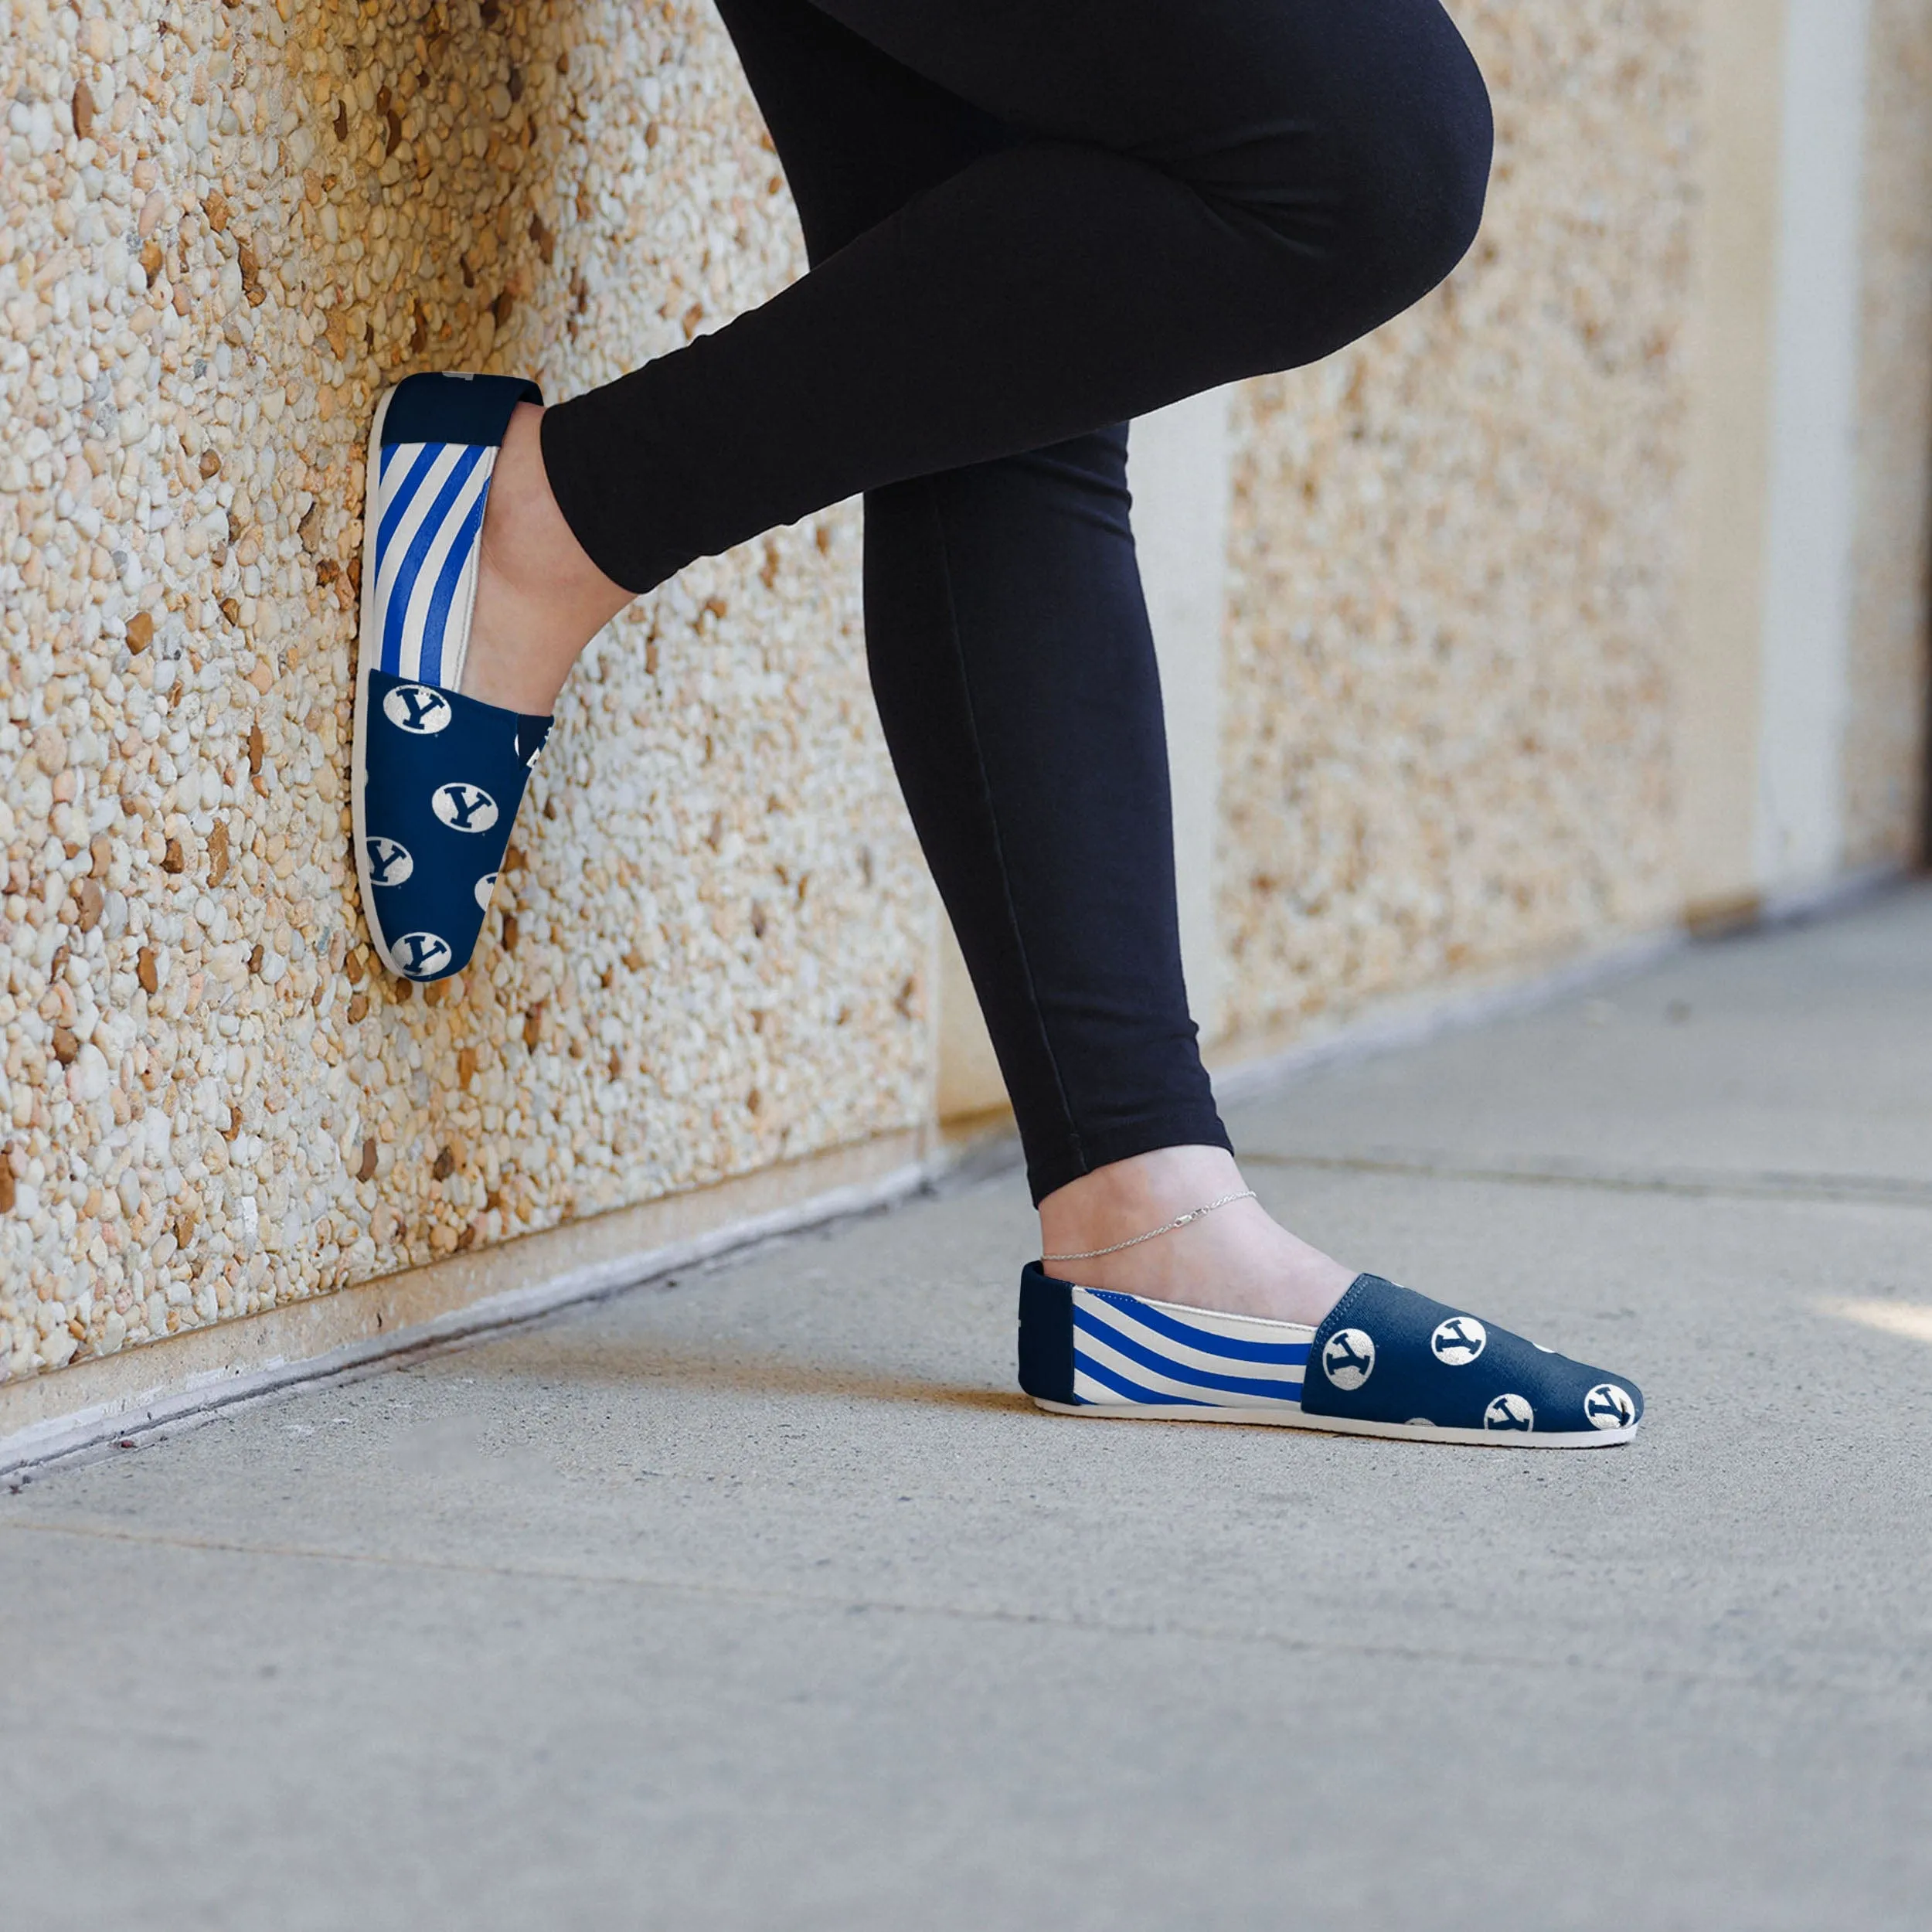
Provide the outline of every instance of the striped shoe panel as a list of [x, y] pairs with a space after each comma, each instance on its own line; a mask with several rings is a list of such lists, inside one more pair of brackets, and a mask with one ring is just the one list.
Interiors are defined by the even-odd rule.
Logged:
[[1085, 1297], [1107, 1306], [1115, 1318], [1183, 1350], [1193, 1349], [1223, 1363], [1244, 1362], [1300, 1369], [1307, 1363], [1314, 1330], [1298, 1326], [1199, 1310], [1182, 1311], [1170, 1305], [1114, 1291], [1076, 1289], [1076, 1298]]
[[1074, 1395], [1077, 1403], [1116, 1403], [1128, 1402], [1154, 1406], [1210, 1406], [1200, 1391], [1155, 1386], [1151, 1380], [1135, 1379], [1095, 1359], [1077, 1345], [1074, 1355], [1075, 1373]]
[[1070, 1296], [1074, 1337], [1074, 1399], [1078, 1402], [1299, 1408], [1311, 1332], [1289, 1325], [1168, 1307], [1132, 1297], [1074, 1287]]
[[377, 533], [375, 555], [379, 570], [379, 595], [383, 585], [392, 580], [406, 529], [412, 534], [434, 496], [423, 493], [440, 464], [445, 470], [454, 458], [447, 445], [388, 446], [385, 447], [376, 505]]
[[474, 600], [478, 541], [496, 452], [495, 447], [471, 444], [388, 444], [383, 451], [379, 484], [376, 608], [380, 629], [379, 668], [390, 675], [454, 689]]

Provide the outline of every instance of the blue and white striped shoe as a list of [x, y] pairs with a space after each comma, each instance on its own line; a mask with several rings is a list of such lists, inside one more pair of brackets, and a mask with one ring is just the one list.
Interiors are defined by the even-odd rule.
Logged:
[[1020, 1383], [1041, 1408], [1078, 1415], [1276, 1424], [1420, 1440], [1524, 1447], [1600, 1448], [1631, 1440], [1643, 1413], [1642, 1396], [1634, 1383], [1532, 1345], [1516, 1335], [1369, 1274], [1360, 1274], [1318, 1328], [1182, 1306], [1056, 1281], [1033, 1264], [1022, 1274], [1019, 1323]]
[[369, 447], [352, 775], [353, 830], [362, 906], [376, 950], [388, 969], [412, 981], [433, 981], [461, 971], [473, 954], [526, 784], [551, 723], [464, 696], [459, 689], [471, 632], [485, 502], [496, 454], [516, 403], [542, 400], [534, 383], [503, 376], [420, 374], [385, 393], [376, 411]]

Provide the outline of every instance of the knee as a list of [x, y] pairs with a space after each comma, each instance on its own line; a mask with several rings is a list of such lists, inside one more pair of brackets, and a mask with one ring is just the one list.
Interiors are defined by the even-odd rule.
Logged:
[[1343, 141], [1341, 195], [1346, 211], [1336, 266], [1379, 322], [1397, 314], [1439, 284], [1460, 262], [1476, 238], [1482, 217], [1493, 148], [1493, 122], [1487, 89], [1471, 54], [1444, 19], [1446, 44], [1439, 45], [1423, 73], [1410, 68], [1390, 77], [1376, 113], [1355, 121], [1361, 133]]
[[[1416, 302], [1447, 277], [1474, 242], [1482, 216], [1494, 142], [1488, 94], [1472, 55], [1434, 0], [1367, 11], [1384, 17], [1380, 34], [1338, 36], [1321, 111], [1294, 133], [1242, 150], [1250, 176], [1230, 198], [1243, 201], [1283, 247], [1275, 266], [1291, 265], [1298, 299], [1267, 303], [1275, 335], [1266, 352], [1277, 367], [1313, 360], [1354, 340]], [[1292, 100], [1299, 78], [1284, 72], [1283, 96]], [[1289, 128], [1294, 117], [1287, 107], [1274, 117], [1275, 126]]]
[[1452, 61], [1427, 100], [1396, 117], [1393, 136], [1377, 158], [1370, 195], [1379, 197], [1376, 218], [1388, 233], [1384, 244], [1396, 241], [1410, 263], [1408, 301], [1413, 301], [1445, 278], [1465, 255], [1477, 236], [1483, 213], [1493, 149], [1493, 122], [1488, 92], [1475, 62], [1458, 39]]

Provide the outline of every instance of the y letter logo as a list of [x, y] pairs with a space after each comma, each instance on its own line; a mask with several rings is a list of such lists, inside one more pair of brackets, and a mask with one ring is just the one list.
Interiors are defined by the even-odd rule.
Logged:
[[1433, 1354], [1447, 1366], [1461, 1367], [1479, 1358], [1486, 1345], [1487, 1336], [1484, 1324], [1472, 1317], [1458, 1315], [1445, 1319], [1434, 1330], [1430, 1342]]
[[413, 856], [406, 847], [394, 839], [372, 834], [366, 841], [371, 883], [378, 887], [397, 886], [405, 882], [413, 872]]
[[1324, 1345], [1321, 1358], [1323, 1370], [1332, 1384], [1346, 1393], [1358, 1389], [1368, 1380], [1375, 1366], [1376, 1349], [1372, 1338], [1364, 1331], [1350, 1327], [1335, 1332]]
[[498, 807], [491, 795], [478, 786], [453, 781], [438, 787], [432, 795], [432, 806], [438, 819], [450, 828], [464, 832], [483, 832], [494, 825], [498, 818]]
[[415, 735], [432, 735], [443, 730], [451, 722], [454, 712], [444, 694], [430, 687], [406, 684], [396, 686], [384, 696], [383, 708], [386, 718], [400, 729]]
[[1485, 1411], [1484, 1426], [1486, 1430], [1532, 1431], [1534, 1426], [1534, 1413], [1531, 1403], [1520, 1394], [1506, 1392], [1495, 1397]]
[[1583, 1403], [1586, 1417], [1594, 1428], [1607, 1430], [1628, 1427], [1635, 1420], [1635, 1403], [1628, 1391], [1617, 1385], [1607, 1383], [1594, 1386], [1587, 1394]]
[[403, 963], [406, 975], [413, 980], [433, 977], [448, 964], [452, 957], [452, 949], [443, 937], [429, 932], [417, 932], [405, 935], [396, 942], [393, 950]]

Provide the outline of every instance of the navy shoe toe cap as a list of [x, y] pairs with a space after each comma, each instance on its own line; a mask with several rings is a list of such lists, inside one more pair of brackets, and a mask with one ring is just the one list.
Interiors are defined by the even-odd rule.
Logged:
[[549, 732], [549, 719], [530, 717], [372, 668], [367, 672], [359, 863], [371, 930], [386, 964], [411, 981], [434, 981], [461, 971], [474, 953], [531, 767]]
[[1628, 1430], [1642, 1418], [1642, 1393], [1631, 1379], [1543, 1349], [1513, 1332], [1376, 1277], [1359, 1276], [1315, 1332], [1302, 1398], [1304, 1412], [1388, 1423], [1427, 1423], [1435, 1427], [1576, 1436]]

